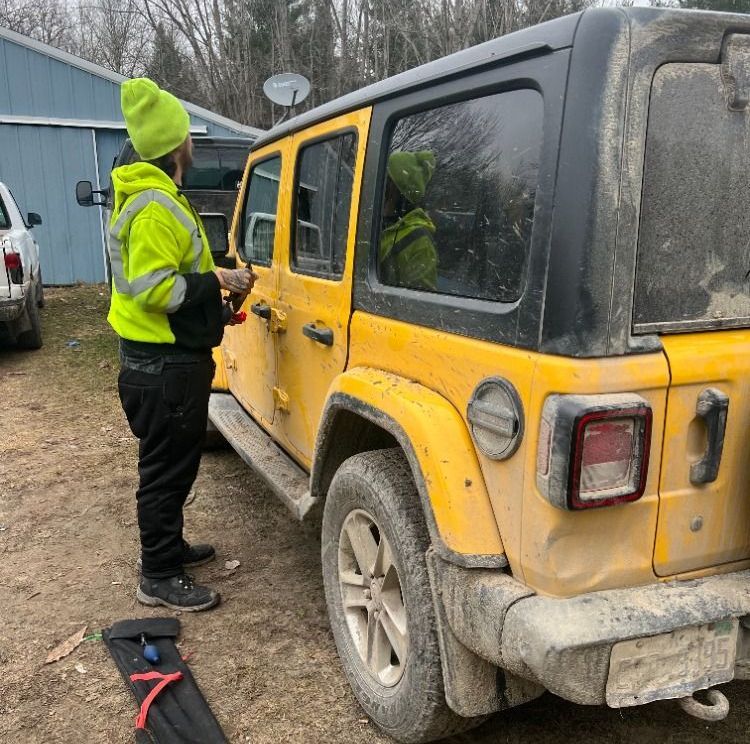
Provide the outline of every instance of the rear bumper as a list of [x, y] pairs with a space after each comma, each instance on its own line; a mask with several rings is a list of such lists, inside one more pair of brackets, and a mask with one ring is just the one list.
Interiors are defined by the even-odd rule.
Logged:
[[[518, 676], [537, 683], [565, 699], [581, 704], [609, 704], [613, 707], [645, 703], [657, 699], [682, 697], [727, 679], [712, 679], [710, 670], [672, 686], [657, 690], [645, 688], [644, 694], [618, 698], [607, 690], [613, 646], [619, 642], [650, 637], [722, 622], [732, 618], [739, 619], [734, 672], [736, 678], [747, 678], [750, 665], [750, 570], [681, 582], [660, 583], [641, 587], [596, 592], [567, 599], [556, 599], [534, 595], [528, 588], [508, 575], [488, 570], [464, 569], [442, 562], [438, 579], [446, 619], [457, 639], [477, 655]], [[734, 645], [734, 636], [727, 643]]]

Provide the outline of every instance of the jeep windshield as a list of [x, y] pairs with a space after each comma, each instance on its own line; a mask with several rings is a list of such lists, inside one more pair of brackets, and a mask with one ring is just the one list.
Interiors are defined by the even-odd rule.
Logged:
[[729, 109], [719, 65], [674, 63], [660, 67], [653, 82], [646, 147], [634, 310], [634, 331], [640, 333], [703, 330], [714, 328], [750, 326], [750, 125], [750, 110]]

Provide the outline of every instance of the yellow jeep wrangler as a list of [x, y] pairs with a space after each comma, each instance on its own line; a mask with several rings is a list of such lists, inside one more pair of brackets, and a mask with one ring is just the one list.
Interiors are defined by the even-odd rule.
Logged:
[[322, 521], [322, 566], [331, 626], [346, 675], [365, 711], [383, 730], [405, 743], [433, 740], [549, 691], [576, 703], [624, 707], [672, 697], [708, 719], [725, 716], [729, 705], [718, 690], [701, 704], [692, 693], [750, 674], [750, 111], [750, 17], [663, 9], [596, 9], [509, 35], [372, 85], [278, 125], [252, 146], [229, 241], [239, 267], [251, 263], [260, 278], [245, 306], [249, 320], [226, 331], [210, 406], [211, 422], [300, 519], [317, 511]]

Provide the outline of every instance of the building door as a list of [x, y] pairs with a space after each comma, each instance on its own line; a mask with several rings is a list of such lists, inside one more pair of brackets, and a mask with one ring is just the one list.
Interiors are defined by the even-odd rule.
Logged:
[[76, 282], [100, 282], [104, 280], [104, 266], [102, 252], [101, 221], [99, 210], [80, 208], [75, 199], [75, 186], [78, 180], [96, 180], [96, 156], [94, 134], [92, 129], [35, 125], [1, 124], [0, 129], [0, 152], [2, 156], [2, 170], [0, 177], [11, 189], [24, 216], [31, 210], [42, 215], [43, 225], [33, 228], [39, 246], [43, 278], [46, 284], [72, 284]]

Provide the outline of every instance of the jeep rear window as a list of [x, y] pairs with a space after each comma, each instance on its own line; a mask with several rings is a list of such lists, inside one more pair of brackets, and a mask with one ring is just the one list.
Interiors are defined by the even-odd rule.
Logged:
[[393, 128], [383, 188], [378, 257], [378, 275], [383, 284], [463, 297], [505, 302], [516, 302], [523, 292], [528, 251], [531, 237], [543, 122], [543, 99], [539, 92], [525, 88], [455, 103], [401, 117]]
[[636, 332], [679, 331], [750, 325], [750, 119], [750, 111], [731, 111], [728, 107], [719, 65], [701, 64], [666, 64], [657, 71], [653, 81], [646, 148], [634, 306], [634, 328]]
[[7, 211], [3, 202], [2, 198], [0, 198], [0, 230], [8, 229], [11, 227], [10, 222]]
[[183, 186], [185, 190], [212, 190], [237, 191], [242, 178], [248, 154], [248, 149], [244, 147], [203, 147], [194, 145], [193, 154], [193, 164], [186, 174]]
[[[203, 143], [198, 139], [193, 139], [193, 164], [184, 176], [183, 190], [206, 190], [237, 191], [242, 178], [249, 151], [247, 146], [218, 146], [211, 143]], [[139, 157], [128, 140], [114, 165], [124, 165], [140, 161]]]

